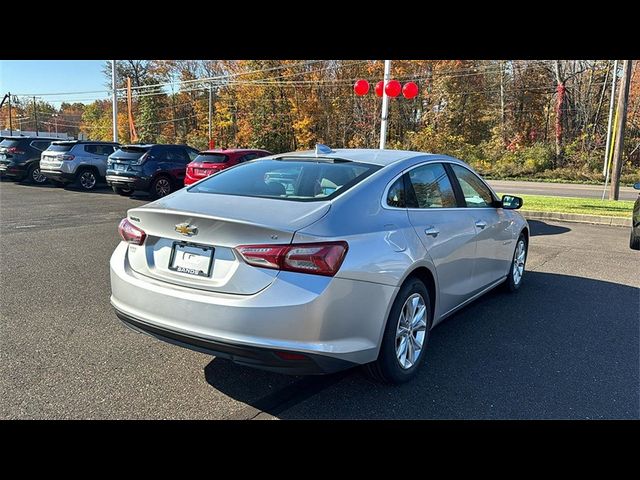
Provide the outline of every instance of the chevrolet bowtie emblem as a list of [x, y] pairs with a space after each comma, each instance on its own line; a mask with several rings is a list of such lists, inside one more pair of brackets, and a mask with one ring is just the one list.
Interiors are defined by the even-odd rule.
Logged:
[[183, 223], [175, 225], [175, 231], [183, 235], [187, 236], [191, 236], [196, 235], [198, 231], [197, 227], [193, 226], [187, 223]]

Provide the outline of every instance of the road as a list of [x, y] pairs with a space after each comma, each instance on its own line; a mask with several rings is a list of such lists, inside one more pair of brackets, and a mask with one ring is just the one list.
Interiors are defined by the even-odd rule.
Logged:
[[[603, 185], [564, 184], [560, 183], [551, 183], [520, 181], [494, 180], [487, 181], [496, 191], [504, 194], [509, 193], [517, 195], [522, 194], [574, 197], [597, 198], [602, 198]], [[638, 196], [638, 191], [630, 187], [620, 187], [620, 200], [635, 200]], [[609, 190], [608, 189], [605, 198], [608, 199]]]
[[639, 418], [639, 289], [640, 253], [628, 249], [628, 229], [578, 224], [531, 222], [533, 236], [524, 285], [515, 295], [494, 291], [433, 329], [425, 367], [415, 381], [399, 387], [372, 384], [358, 369], [325, 377], [288, 377], [237, 366], [227, 361], [173, 346], [129, 330], [118, 321], [110, 306], [108, 260], [119, 239], [115, 228], [127, 209], [148, 201], [144, 198], [122, 198], [105, 189], [91, 194], [60, 188], [21, 185], [3, 181], [0, 186], [0, 419], [231, 419], [468, 418], [557, 418]]

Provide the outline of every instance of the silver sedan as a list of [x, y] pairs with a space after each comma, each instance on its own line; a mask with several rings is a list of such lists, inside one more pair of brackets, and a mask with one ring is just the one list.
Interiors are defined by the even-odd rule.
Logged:
[[463, 162], [453, 157], [400, 150], [330, 149], [319, 145], [316, 150], [275, 155], [234, 166], [157, 201], [129, 210], [118, 229], [123, 240], [110, 258], [112, 304], [119, 318], [130, 327], [169, 342], [232, 360], [240, 364], [291, 374], [327, 373], [362, 364], [373, 378], [398, 384], [412, 378], [425, 360], [430, 330], [452, 313], [498, 285], [515, 292], [522, 284], [529, 239], [529, 226], [517, 211], [523, 200], [513, 196], [498, 197], [482, 178]]

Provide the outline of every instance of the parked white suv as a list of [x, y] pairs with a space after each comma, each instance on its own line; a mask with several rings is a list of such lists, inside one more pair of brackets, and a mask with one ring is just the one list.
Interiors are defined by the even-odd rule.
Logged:
[[111, 142], [83, 141], [55, 141], [41, 154], [40, 165], [40, 172], [54, 184], [61, 185], [75, 183], [84, 190], [93, 190], [99, 181], [104, 181], [108, 156], [118, 149], [119, 144]]

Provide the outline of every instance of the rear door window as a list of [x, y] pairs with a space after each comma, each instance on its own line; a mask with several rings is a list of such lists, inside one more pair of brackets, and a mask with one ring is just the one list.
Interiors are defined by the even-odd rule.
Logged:
[[410, 207], [419, 208], [456, 208], [457, 204], [454, 191], [444, 166], [440, 163], [429, 163], [413, 169], [408, 173], [409, 181], [408, 187], [413, 191], [411, 197], [415, 196], [416, 205]]

